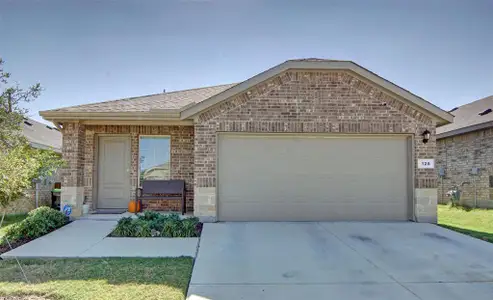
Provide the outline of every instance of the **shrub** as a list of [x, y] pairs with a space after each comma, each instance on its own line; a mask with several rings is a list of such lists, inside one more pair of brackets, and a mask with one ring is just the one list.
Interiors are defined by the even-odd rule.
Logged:
[[195, 237], [199, 235], [196, 227], [199, 222], [199, 219], [196, 217], [191, 217], [184, 219], [182, 222], [182, 231], [183, 236], [188, 237]]
[[181, 236], [182, 226], [180, 225], [182, 225], [180, 220], [168, 219], [164, 222], [164, 224], [162, 234], [163, 237], [177, 237]]
[[181, 221], [180, 215], [176, 213], [172, 213], [168, 215], [165, 215], [163, 216], [166, 222], [167, 221]]
[[157, 212], [153, 211], [144, 211], [144, 213], [143, 214], [138, 216], [138, 219], [149, 221], [155, 221], [160, 219], [164, 217], [163, 215]]
[[124, 217], [119, 220], [116, 227], [112, 233], [112, 236], [131, 237], [135, 235], [135, 227], [133, 224], [133, 218], [131, 217]]
[[53, 209], [49, 207], [40, 207], [38, 208], [33, 210], [28, 213], [28, 215], [27, 219], [31, 218], [34, 219], [41, 219], [45, 220], [49, 222], [57, 228], [67, 223], [68, 219], [68, 217], [66, 216], [61, 212], [57, 210]]
[[150, 229], [155, 231], [158, 232], [162, 232], [164, 225], [164, 220], [162, 219], [156, 219], [158, 220], [154, 220], [148, 221]]
[[7, 230], [5, 237], [9, 239], [9, 241], [13, 242], [25, 239], [34, 239], [46, 234], [68, 223], [68, 219], [62, 212], [46, 207], [41, 207], [28, 213], [28, 216], [24, 220], [13, 225]]
[[182, 220], [178, 214], [163, 215], [156, 212], [146, 212], [135, 219], [129, 217], [120, 219], [115, 229], [110, 236], [123, 237], [193, 237], [200, 236], [201, 230], [201, 226], [198, 218], [194, 217], [186, 218]]
[[152, 232], [148, 221], [137, 219], [133, 220], [133, 222], [135, 229], [134, 237], [150, 237], [152, 236]]

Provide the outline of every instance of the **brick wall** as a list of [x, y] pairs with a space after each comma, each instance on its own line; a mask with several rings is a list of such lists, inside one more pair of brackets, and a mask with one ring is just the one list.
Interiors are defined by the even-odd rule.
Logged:
[[[215, 218], [215, 193], [213, 189], [216, 185], [216, 131], [241, 132], [338, 133], [409, 133], [415, 135], [415, 148], [416, 158], [434, 158], [436, 153], [435, 126], [430, 118], [404, 103], [384, 93], [376, 87], [365, 82], [346, 72], [328, 71], [319, 72], [297, 71], [289, 71], [256, 86], [244, 93], [226, 101], [199, 115], [196, 121], [195, 130], [195, 214]], [[437, 184], [435, 170], [425, 169], [415, 169], [415, 188], [436, 189]], [[427, 129], [433, 134], [427, 145], [422, 142], [421, 133]], [[205, 194], [199, 201], [197, 189]]]
[[62, 157], [66, 162], [66, 167], [61, 170], [62, 186], [83, 186], [84, 174], [84, 163], [85, 145], [84, 141], [85, 133], [85, 129], [84, 125], [77, 123], [69, 123], [63, 128], [62, 149]]
[[[186, 202], [187, 210], [193, 210], [193, 200], [194, 196], [193, 187], [193, 169], [194, 157], [193, 153], [194, 137], [194, 130], [192, 126], [141, 126], [119, 125], [82, 125], [75, 123], [68, 123], [64, 125], [63, 138], [63, 157], [68, 161], [68, 167], [62, 172], [63, 186], [83, 187], [83, 195], [86, 202], [94, 208], [96, 207], [93, 197], [94, 175], [97, 171], [97, 159], [96, 152], [97, 138], [99, 134], [116, 134], [129, 135], [131, 142], [131, 168], [130, 172], [131, 182], [131, 196], [135, 198], [135, 190], [138, 183], [139, 141], [139, 135], [159, 135], [170, 136], [171, 151], [170, 156], [171, 179], [185, 179], [187, 189]], [[177, 203], [165, 201], [154, 201], [149, 203], [142, 203], [145, 208], [160, 210], [179, 210]]]
[[[493, 174], [493, 129], [485, 129], [456, 136], [441, 139], [437, 141], [437, 168], [443, 167], [446, 174], [445, 178], [438, 180], [438, 198], [440, 203], [446, 203], [450, 200], [445, 194], [455, 184], [459, 184], [463, 182], [469, 182], [462, 187], [463, 192], [461, 198], [461, 203], [473, 206], [475, 197], [479, 207], [486, 207], [493, 208], [493, 201], [491, 201], [489, 181], [489, 176]], [[480, 168], [479, 175], [471, 175], [471, 171], [473, 167]]]

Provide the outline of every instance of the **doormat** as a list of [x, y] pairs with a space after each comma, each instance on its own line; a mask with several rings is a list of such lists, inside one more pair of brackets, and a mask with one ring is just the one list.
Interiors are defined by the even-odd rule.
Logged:
[[99, 209], [92, 213], [93, 214], [121, 214], [127, 212], [127, 210], [125, 209]]

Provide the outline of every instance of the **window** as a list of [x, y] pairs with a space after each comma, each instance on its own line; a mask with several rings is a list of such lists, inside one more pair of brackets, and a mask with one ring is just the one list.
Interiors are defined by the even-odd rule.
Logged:
[[140, 157], [139, 166], [139, 181], [146, 180], [166, 180], [170, 179], [170, 138], [158, 136], [154, 137], [148, 136], [141, 136], [139, 144], [139, 153]]

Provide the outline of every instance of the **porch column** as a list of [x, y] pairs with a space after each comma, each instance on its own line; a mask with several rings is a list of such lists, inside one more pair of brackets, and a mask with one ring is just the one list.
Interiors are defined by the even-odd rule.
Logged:
[[82, 206], [84, 199], [84, 164], [85, 142], [85, 126], [79, 123], [63, 123], [63, 130], [62, 156], [65, 161], [66, 165], [62, 172], [61, 205], [61, 209], [62, 211], [65, 205], [70, 205], [72, 209], [71, 217], [77, 217], [82, 215]]

